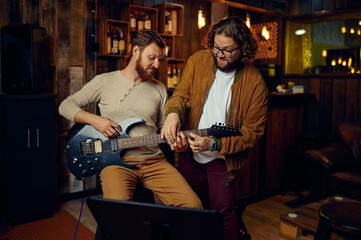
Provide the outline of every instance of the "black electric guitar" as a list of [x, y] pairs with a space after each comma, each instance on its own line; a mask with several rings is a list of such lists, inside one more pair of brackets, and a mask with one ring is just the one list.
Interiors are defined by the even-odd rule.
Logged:
[[[113, 138], [107, 138], [90, 125], [86, 125], [77, 123], [71, 128], [67, 136], [66, 151], [68, 168], [75, 177], [80, 178], [91, 176], [99, 172], [108, 165], [117, 165], [135, 169], [136, 164], [128, 164], [122, 160], [120, 153], [125, 149], [142, 146], [151, 145], [155, 145], [166, 142], [166, 139], [162, 139], [159, 134], [136, 137], [129, 137], [127, 134], [130, 127], [138, 123], [144, 123], [144, 120], [139, 118], [131, 118], [118, 123], [122, 130], [119, 137]], [[217, 138], [241, 135], [238, 129], [227, 127], [220, 125], [213, 125], [211, 128], [186, 131], [182, 131], [188, 139], [190, 131], [203, 137], [208, 136], [213, 136]]]

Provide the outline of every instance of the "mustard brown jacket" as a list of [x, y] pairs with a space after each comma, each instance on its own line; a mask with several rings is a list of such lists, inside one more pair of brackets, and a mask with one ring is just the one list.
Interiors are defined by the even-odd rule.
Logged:
[[[268, 107], [268, 89], [260, 73], [252, 64], [246, 63], [237, 70], [232, 87], [232, 97], [226, 124], [237, 126], [242, 136], [233, 136], [216, 139], [218, 151], [226, 156], [227, 174], [228, 181], [233, 180], [244, 162], [248, 157], [252, 148], [263, 134], [265, 130]], [[181, 120], [182, 124], [182, 129], [187, 130], [197, 129], [198, 125], [209, 90], [215, 78], [215, 74], [217, 69], [214, 63], [214, 59], [210, 50], [201, 50], [192, 55], [188, 60], [185, 68], [183, 72], [181, 80], [170, 98], [165, 110], [166, 115], [172, 112], [177, 113]]]

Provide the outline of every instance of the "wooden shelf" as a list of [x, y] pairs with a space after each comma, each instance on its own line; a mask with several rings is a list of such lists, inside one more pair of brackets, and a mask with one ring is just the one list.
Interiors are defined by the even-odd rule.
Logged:
[[[105, 71], [108, 65], [112, 69], [122, 69], [129, 63], [131, 48], [131, 41], [139, 31], [138, 27], [133, 28], [130, 17], [141, 18], [143, 21], [146, 14], [151, 21], [151, 29], [159, 33], [168, 47], [168, 54], [162, 62], [155, 77], [167, 87], [168, 71], [169, 64], [171, 67], [181, 71], [180, 75], [181, 75], [185, 65], [185, 61], [182, 57], [183, 31], [183, 6], [178, 4], [168, 3], [163, 3], [154, 8], [133, 5], [129, 5], [121, 9], [120, 20], [107, 19], [100, 21], [98, 34], [99, 44], [100, 46], [98, 54], [99, 63]], [[122, 30], [124, 34], [125, 44], [125, 50], [124, 54], [113, 54], [109, 51], [107, 39], [107, 34], [112, 32], [113, 29]], [[170, 13], [174, 22], [174, 27], [172, 32], [165, 32], [165, 19], [166, 11]], [[172, 91], [174, 87], [168, 87], [167, 90]], [[158, 21], [161, 24], [158, 26]]]
[[[99, 45], [99, 50], [98, 55], [101, 56], [107, 56], [118, 57], [125, 56], [127, 53], [127, 47], [129, 40], [128, 35], [129, 37], [128, 31], [129, 33], [129, 26], [127, 21], [114, 20], [110, 19], [106, 19], [102, 21], [101, 20], [99, 27], [98, 37]], [[112, 54], [112, 53], [108, 51], [108, 47], [107, 34], [111, 34], [114, 28], [115, 29], [119, 32], [123, 30], [123, 34], [125, 42], [125, 53], [120, 55], [118, 54]]]
[[[159, 10], [159, 33], [163, 34], [167, 34], [179, 36], [183, 36], [183, 23], [184, 9], [183, 5], [165, 2], [156, 6]], [[172, 20], [172, 29], [170, 33], [166, 28], [166, 16], [167, 12], [169, 12]]]

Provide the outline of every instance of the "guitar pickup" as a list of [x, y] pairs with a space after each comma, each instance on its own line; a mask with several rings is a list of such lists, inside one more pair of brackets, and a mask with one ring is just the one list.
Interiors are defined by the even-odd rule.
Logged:
[[101, 154], [102, 152], [102, 141], [100, 140], [93, 141], [92, 139], [87, 139], [86, 141], [82, 142], [81, 143], [81, 154], [83, 155], [92, 156], [95, 154]]

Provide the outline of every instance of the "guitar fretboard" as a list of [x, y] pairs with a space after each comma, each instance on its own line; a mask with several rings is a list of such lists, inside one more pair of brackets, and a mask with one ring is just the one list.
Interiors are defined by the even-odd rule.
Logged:
[[[143, 146], [150, 145], [158, 145], [156, 144], [167, 142], [165, 138], [163, 139], [162, 139], [160, 134], [156, 134], [152, 135], [142, 136], [138, 137], [122, 138], [117, 139], [119, 149], [124, 149]], [[184, 135], [188, 138], [189, 138], [189, 133], [194, 133], [202, 137], [207, 137], [208, 135], [208, 129], [196, 129], [198, 130], [194, 130], [182, 131]]]

